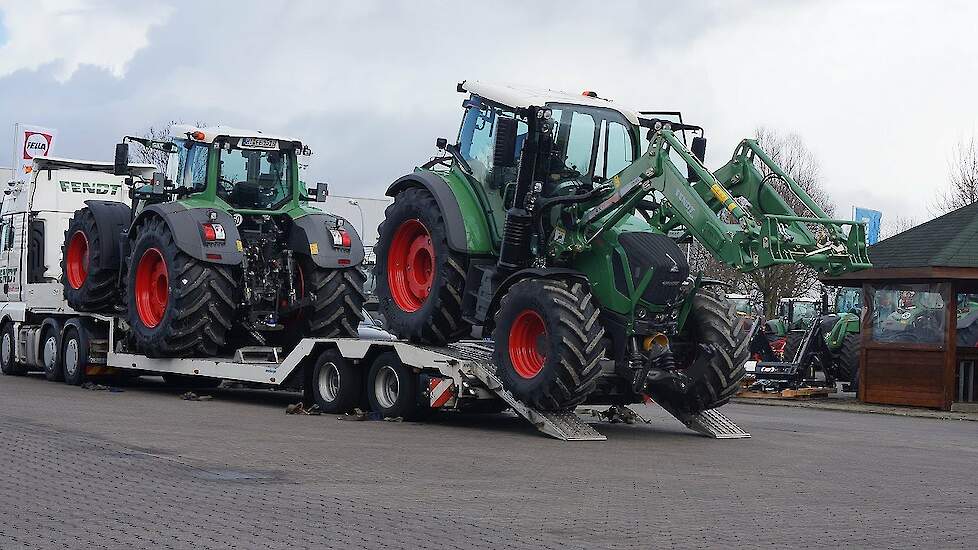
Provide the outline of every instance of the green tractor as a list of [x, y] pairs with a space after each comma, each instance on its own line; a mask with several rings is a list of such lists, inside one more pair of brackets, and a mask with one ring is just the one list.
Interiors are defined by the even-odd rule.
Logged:
[[[121, 342], [129, 349], [157, 357], [213, 356], [244, 345], [288, 346], [304, 336], [356, 336], [364, 298], [362, 290], [364, 276], [358, 267], [365, 254], [356, 230], [344, 220], [305, 204], [312, 200], [299, 180], [297, 154], [311, 154], [298, 139], [222, 127], [204, 128], [174, 126], [172, 142], [128, 137], [116, 147], [115, 174], [128, 176], [129, 204], [120, 192], [116, 200], [90, 200], [68, 220], [63, 253], [64, 291], [67, 302], [74, 310], [117, 314], [125, 319], [126, 336]], [[169, 154], [167, 174], [157, 172], [147, 181], [128, 166], [128, 141]]]
[[[637, 112], [587, 92], [579, 95], [465, 81], [457, 89], [467, 95], [457, 141], [436, 140], [442, 154], [392, 184], [387, 193], [394, 198], [378, 231], [376, 275], [379, 306], [390, 330], [404, 339], [439, 346], [476, 334], [493, 339], [496, 371], [505, 388], [525, 403], [544, 410], [561, 410], [583, 403], [628, 404], [650, 397], [672, 411], [695, 413], [725, 404], [737, 390], [748, 354], [746, 339], [735, 333], [736, 316], [719, 283], [692, 273], [677, 240], [695, 238], [726, 264], [745, 271], [799, 261], [830, 274], [869, 267], [862, 223], [831, 219], [751, 140], [744, 140], [726, 165], [712, 173], [703, 166], [706, 143], [701, 127], [684, 123], [679, 112]], [[769, 182], [782, 179], [810, 210], [811, 216], [797, 216]]]

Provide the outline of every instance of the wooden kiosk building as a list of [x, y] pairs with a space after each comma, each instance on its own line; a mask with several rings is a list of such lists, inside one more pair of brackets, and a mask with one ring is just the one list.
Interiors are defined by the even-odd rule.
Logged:
[[919, 406], [946, 410], [978, 408], [978, 388], [975, 377], [978, 360], [978, 202], [952, 212], [868, 247], [873, 269], [822, 279], [828, 285], [862, 287], [861, 342], [859, 400], [872, 403]]

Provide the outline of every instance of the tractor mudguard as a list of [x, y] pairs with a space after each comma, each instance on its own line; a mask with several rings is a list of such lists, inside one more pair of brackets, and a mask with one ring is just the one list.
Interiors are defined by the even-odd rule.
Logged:
[[581, 271], [565, 268], [527, 268], [517, 271], [509, 276], [498, 286], [493, 295], [488, 308], [483, 330], [483, 335], [490, 334], [494, 323], [495, 313], [503, 296], [510, 287], [520, 281], [530, 278], [561, 280], [569, 280], [576, 279], [588, 284], [587, 276]]
[[[466, 221], [463, 217], [458, 198], [449, 184], [435, 173], [423, 169], [395, 180], [387, 190], [386, 195], [392, 197], [409, 188], [423, 188], [430, 192], [435, 199], [445, 221], [447, 240], [450, 249], [463, 253], [470, 253], [467, 232]], [[468, 220], [471, 224], [485, 223], [485, 215], [481, 215], [478, 220]], [[486, 227], [482, 234], [489, 234]], [[487, 251], [476, 250], [475, 253], [482, 253]]]
[[[294, 219], [287, 240], [290, 250], [310, 256], [314, 264], [322, 268], [342, 268], [360, 265], [364, 258], [365, 253], [361, 238], [348, 221], [341, 217], [325, 213], [312, 213]], [[348, 250], [334, 248], [332, 235], [330, 231], [337, 227], [337, 220], [342, 220], [342, 226], [350, 236], [351, 246]]]
[[[133, 222], [129, 232], [130, 243], [135, 236], [133, 230], [147, 217], [153, 215], [159, 216], [167, 225], [179, 249], [196, 259], [205, 262], [226, 265], [239, 265], [244, 257], [239, 249], [240, 234], [231, 215], [219, 209], [213, 208], [189, 208], [177, 202], [148, 205]], [[203, 223], [219, 223], [224, 227], [226, 237], [224, 241], [205, 244], [201, 228]], [[211, 213], [216, 213], [216, 219], [211, 220]]]
[[121, 256], [119, 247], [120, 235], [129, 223], [131, 216], [131, 208], [124, 203], [109, 201], [89, 200], [84, 203], [93, 214], [98, 229], [102, 267], [113, 268], [119, 265]]

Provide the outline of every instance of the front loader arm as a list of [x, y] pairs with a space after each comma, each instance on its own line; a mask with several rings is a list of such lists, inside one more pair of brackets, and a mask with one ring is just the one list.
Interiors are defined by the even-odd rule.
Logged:
[[[585, 210], [578, 225], [583, 241], [588, 242], [635, 210], [648, 195], [657, 190], [664, 200], [649, 217], [650, 222], [664, 232], [680, 228], [688, 232], [724, 263], [744, 272], [777, 264], [803, 263], [831, 275], [870, 267], [866, 251], [864, 224], [852, 221], [830, 219], [807, 194], [762, 151], [753, 140], [744, 140], [729, 163], [713, 174], [685, 146], [670, 129], [657, 130], [647, 153], [608, 181], [610, 192], [599, 203]], [[769, 167], [774, 177], [782, 178], [812, 213], [812, 217], [797, 216], [770, 183], [771, 176], [763, 177], [753, 162], [756, 158]], [[670, 152], [679, 157], [693, 175], [691, 183], [670, 158]], [[728, 223], [719, 215], [726, 209], [735, 223]], [[749, 205], [741, 205], [735, 198], [745, 198]], [[819, 228], [813, 233], [808, 226]], [[850, 226], [848, 234], [842, 229]]]

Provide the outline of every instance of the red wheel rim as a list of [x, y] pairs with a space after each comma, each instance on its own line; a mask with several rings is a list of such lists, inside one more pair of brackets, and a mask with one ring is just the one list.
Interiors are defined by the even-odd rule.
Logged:
[[387, 265], [388, 284], [392, 298], [399, 308], [406, 312], [414, 312], [421, 308], [430, 294], [434, 278], [435, 254], [430, 234], [426, 227], [417, 219], [411, 219], [402, 223], [395, 232], [388, 252]]
[[528, 309], [523, 311], [517, 316], [510, 329], [509, 338], [509, 349], [510, 359], [516, 373], [521, 377], [527, 379], [532, 379], [541, 371], [546, 359], [545, 349], [548, 334], [543, 319], [536, 311]]
[[77, 289], [81, 288], [87, 276], [89, 264], [89, 249], [87, 237], [82, 231], [76, 231], [69, 241], [66, 260], [66, 274], [68, 281], [72, 288]]
[[156, 248], [150, 248], [144, 252], [138, 263], [135, 280], [135, 299], [137, 312], [142, 323], [149, 328], [153, 328], [161, 322], [166, 310], [169, 295], [167, 265], [160, 251]]

